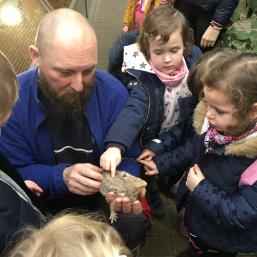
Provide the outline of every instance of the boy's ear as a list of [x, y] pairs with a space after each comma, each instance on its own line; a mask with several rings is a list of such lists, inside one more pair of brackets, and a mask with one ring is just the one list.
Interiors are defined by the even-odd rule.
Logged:
[[252, 106], [252, 116], [253, 120], [257, 121], [257, 103], [254, 103]]
[[40, 55], [39, 57], [39, 51], [37, 47], [33, 45], [30, 45], [29, 48], [29, 52], [31, 59], [34, 65], [35, 64], [37, 67], [39, 64]]

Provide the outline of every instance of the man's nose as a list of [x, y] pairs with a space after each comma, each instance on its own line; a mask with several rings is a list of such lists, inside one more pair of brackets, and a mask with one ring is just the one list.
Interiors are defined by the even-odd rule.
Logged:
[[83, 86], [82, 75], [81, 73], [76, 73], [78, 74], [74, 75], [71, 85], [72, 89], [73, 89], [77, 92], [81, 92], [83, 90]]

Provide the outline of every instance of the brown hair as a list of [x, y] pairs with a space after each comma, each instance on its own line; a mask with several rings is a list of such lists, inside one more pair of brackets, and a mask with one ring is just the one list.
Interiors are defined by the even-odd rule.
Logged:
[[149, 45], [149, 40], [160, 36], [163, 43], [167, 43], [172, 33], [178, 30], [181, 32], [182, 37], [185, 48], [184, 55], [188, 54], [192, 51], [193, 41], [193, 35], [192, 30], [183, 14], [174, 8], [164, 5], [155, 9], [148, 14], [145, 18], [140, 27], [140, 33], [138, 39], [139, 48], [144, 55], [147, 60], [151, 59], [150, 58]]
[[16, 101], [18, 97], [18, 85], [15, 72], [12, 65], [6, 56], [1, 52], [0, 53], [0, 127], [5, 123], [9, 116], [11, 112], [11, 110]]
[[66, 214], [60, 217], [56, 217], [43, 227], [37, 230], [35, 229], [28, 232], [24, 239], [17, 244], [8, 256], [13, 257], [71, 257], [69, 256], [78, 257], [117, 257], [121, 255], [125, 255], [128, 257], [132, 257], [131, 253], [127, 248], [116, 230], [108, 224], [98, 220], [95, 216], [87, 214], [88, 215], [74, 214]]
[[257, 54], [251, 53], [241, 53], [239, 54], [235, 54], [231, 57], [227, 59], [221, 61], [207, 74], [203, 78], [203, 82], [204, 86], [218, 90], [222, 90], [228, 97], [236, 108], [235, 116], [239, 119], [241, 126], [234, 133], [244, 132], [248, 127], [253, 125], [256, 121], [251, 120], [251, 111], [254, 104], [257, 103]]
[[195, 96], [197, 99], [200, 95], [201, 96], [203, 88], [203, 84], [202, 80], [203, 76], [209, 72], [216, 64], [222, 60], [224, 60], [229, 57], [234, 53], [227, 51], [217, 50], [213, 50], [207, 52], [201, 56], [201, 57], [191, 68], [187, 79], [187, 83], [188, 87], [194, 97]]

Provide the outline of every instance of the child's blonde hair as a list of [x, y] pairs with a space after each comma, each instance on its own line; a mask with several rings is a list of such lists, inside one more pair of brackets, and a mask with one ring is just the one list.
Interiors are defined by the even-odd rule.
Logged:
[[10, 252], [9, 257], [86, 257], [118, 257], [125, 254], [128, 257], [132, 257], [131, 253], [123, 242], [117, 231], [108, 224], [98, 220], [95, 216], [91, 215], [71, 214], [64, 214], [63, 216], [57, 217], [52, 220], [45, 226], [37, 230], [30, 231], [29, 234], [25, 235], [25, 239], [18, 243], [14, 249]]
[[9, 116], [11, 112], [11, 110], [16, 101], [18, 97], [18, 85], [15, 72], [12, 65], [6, 56], [0, 51], [0, 127], [5, 123]]
[[157, 8], [150, 12], [145, 18], [141, 25], [140, 29], [140, 33], [138, 39], [139, 48], [144, 55], [147, 60], [151, 59], [150, 58], [149, 44], [149, 40], [160, 36], [163, 43], [167, 43], [169, 40], [171, 34], [179, 30], [183, 39], [183, 43], [185, 48], [184, 55], [188, 54], [192, 51], [193, 41], [193, 33], [186, 19], [183, 14], [174, 8], [164, 5]]
[[253, 105], [257, 103], [257, 54], [251, 53], [241, 53], [239, 54], [235, 54], [231, 57], [224, 60], [217, 60], [218, 64], [207, 74], [203, 78], [203, 82], [204, 86], [218, 90], [222, 90], [228, 97], [236, 108], [235, 118], [236, 116], [240, 122], [240, 126], [231, 133], [235, 134], [242, 133], [249, 127], [254, 125], [257, 121], [252, 119], [251, 117]]

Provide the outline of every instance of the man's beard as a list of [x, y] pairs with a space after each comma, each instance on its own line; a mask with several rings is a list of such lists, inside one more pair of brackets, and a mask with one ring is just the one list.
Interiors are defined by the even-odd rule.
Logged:
[[47, 99], [50, 103], [51, 107], [45, 106], [48, 111], [48, 117], [50, 121], [53, 126], [59, 128], [67, 126], [67, 122], [72, 124], [78, 128], [82, 127], [84, 120], [84, 108], [87, 102], [89, 101], [94, 89], [95, 85], [95, 79], [93, 78], [91, 84], [83, 84], [83, 89], [81, 92], [77, 92], [71, 88], [69, 88], [69, 92], [65, 94], [61, 94], [55, 91], [51, 85], [47, 81], [44, 75], [41, 73], [39, 76], [39, 86], [43, 94]]

